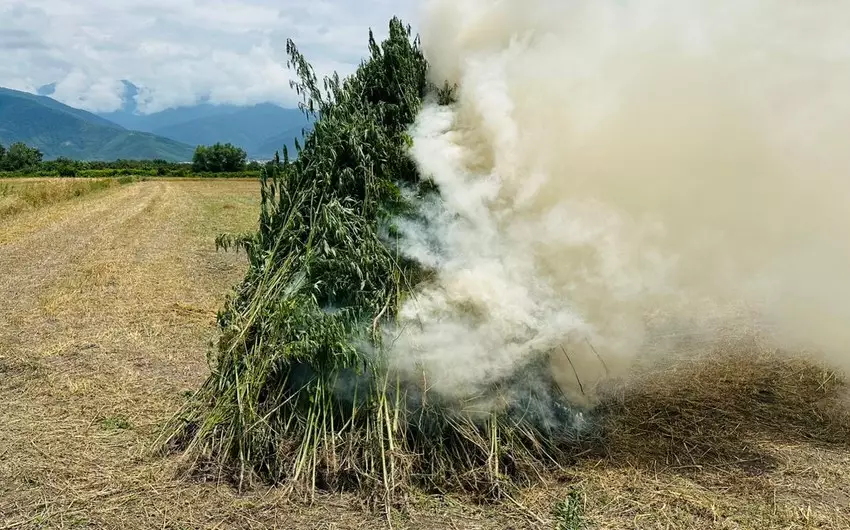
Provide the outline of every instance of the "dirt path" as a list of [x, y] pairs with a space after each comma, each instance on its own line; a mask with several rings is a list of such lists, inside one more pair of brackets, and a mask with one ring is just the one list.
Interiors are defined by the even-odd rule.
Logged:
[[[287, 502], [278, 491], [254, 491], [239, 495], [228, 485], [194, 483], [180, 476], [176, 461], [150, 452], [162, 423], [178, 408], [184, 394], [197, 388], [208, 372], [205, 356], [215, 335], [215, 315], [229, 289], [241, 279], [246, 266], [243, 254], [215, 252], [214, 239], [218, 233], [251, 230], [257, 218], [258, 194], [257, 183], [226, 181], [148, 181], [94, 194], [10, 218], [0, 225], [0, 452], [0, 528], [374, 528], [384, 524], [380, 517], [368, 515], [354, 499], [333, 496], [309, 506]], [[455, 510], [463, 517], [476, 517], [476, 510]]]
[[[258, 196], [256, 183], [221, 181], [149, 181], [100, 192], [7, 219], [0, 226], [0, 528], [386, 528], [381, 515], [369, 515], [353, 497], [324, 495], [311, 506], [287, 502], [277, 490], [238, 494], [230, 486], [192, 482], [178, 475], [176, 459], [150, 453], [160, 426], [209, 372], [204, 358], [215, 335], [214, 316], [228, 290], [241, 278], [246, 264], [241, 254], [214, 252], [214, 237], [221, 232], [250, 230], [256, 219]], [[731, 357], [688, 368], [676, 367], [658, 373], [641, 387], [629, 390], [609, 407], [609, 438], [567, 466], [561, 480], [532, 488], [513, 503], [487, 508], [447, 499], [415, 499], [407, 514], [396, 514], [395, 528], [552, 528], [548, 512], [572, 490], [577, 492], [589, 520], [604, 528], [850, 528], [850, 419], [829, 417], [819, 401], [835, 400], [843, 391], [832, 373], [794, 362], [785, 363], [735, 351]]]
[[244, 256], [213, 250], [217, 232], [249, 230], [256, 218], [257, 189], [254, 183], [153, 181], [134, 184], [16, 217], [0, 227], [0, 441], [0, 528], [71, 527], [164, 527], [251, 526], [291, 517], [292, 509], [278, 509], [271, 498], [238, 497], [228, 488], [190, 484], [176, 478], [172, 462], [151, 456], [147, 451], [161, 422], [179, 405], [182, 392], [194, 390], [207, 372], [205, 353], [214, 332], [214, 316], [226, 292], [244, 272]]

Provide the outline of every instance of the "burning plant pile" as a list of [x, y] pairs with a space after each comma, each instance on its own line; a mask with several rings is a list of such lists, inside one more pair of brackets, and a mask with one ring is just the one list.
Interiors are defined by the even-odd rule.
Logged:
[[[527, 405], [513, 402], [509, 409], [473, 415], [427, 391], [427, 382], [412, 380], [391, 366], [387, 333], [404, 303], [434, 271], [404, 254], [398, 221], [421, 218], [413, 202], [434, 192], [432, 183], [423, 177], [408, 152], [411, 141], [408, 131], [427, 96], [449, 104], [452, 90], [431, 85], [426, 78], [427, 64], [418, 43], [399, 19], [392, 20], [388, 39], [378, 45], [370, 36], [370, 56], [348, 80], [326, 79], [323, 91], [312, 69], [291, 41], [287, 48], [301, 81], [294, 86], [304, 98], [303, 109], [318, 118], [292, 160], [287, 154], [267, 166], [262, 175], [262, 208], [257, 233], [219, 239], [222, 246], [238, 245], [246, 250], [251, 263], [247, 276], [218, 319], [223, 333], [211, 376], [172, 426], [170, 439], [202, 463], [214, 463], [243, 480], [253, 475], [276, 482], [290, 482], [313, 488], [393, 488], [410, 483], [439, 488], [455, 486], [487, 489], [550, 459], [555, 446], [545, 424], [525, 414]], [[548, 404], [556, 400], [554, 387], [527, 394]], [[495, 396], [500, 386], [516, 388], [523, 376], [491, 385]]]
[[350, 78], [319, 79], [291, 41], [288, 49], [304, 111], [317, 119], [292, 160], [286, 151], [262, 175], [262, 204], [258, 232], [219, 241], [246, 250], [251, 264], [245, 279], [220, 315], [221, 341], [210, 377], [169, 428], [169, 442], [183, 448], [197, 465], [213, 464], [241, 481], [253, 476], [304, 487], [373, 489], [392, 495], [410, 484], [437, 490], [457, 488], [492, 494], [558, 464], [576, 441], [594, 431], [582, 412], [600, 401], [609, 385], [630, 376], [638, 359], [658, 360], [703, 350], [756, 328], [768, 343], [820, 352], [839, 364], [847, 357], [850, 244], [834, 231], [848, 220], [850, 153], [844, 146], [850, 78], [835, 70], [846, 7], [752, 0], [724, 7], [695, 0], [659, 0], [650, 2], [434, 0], [425, 3], [422, 44], [395, 18], [385, 42], [369, 42], [370, 55]]

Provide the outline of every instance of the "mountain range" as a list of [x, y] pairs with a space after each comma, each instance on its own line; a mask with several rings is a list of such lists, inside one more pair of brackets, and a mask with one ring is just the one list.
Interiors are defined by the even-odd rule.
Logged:
[[301, 137], [301, 130], [309, 125], [301, 111], [297, 109], [286, 109], [273, 104], [264, 103], [245, 107], [205, 104], [166, 110], [152, 114], [144, 115], [123, 111], [101, 114], [99, 116], [130, 129], [147, 132], [194, 146], [228, 142], [243, 148], [252, 159], [269, 159], [286, 144], [292, 150], [294, 137]]
[[0, 144], [8, 145], [18, 141], [39, 148], [47, 159], [61, 157], [90, 160], [113, 160], [121, 158], [149, 159], [158, 158], [174, 161], [190, 160], [194, 151], [190, 145], [148, 133], [129, 130], [100, 116], [65, 105], [45, 96], [39, 96], [23, 92], [0, 88]]
[[125, 80], [122, 108], [112, 112], [95, 114], [65, 105], [51, 98], [55, 90], [55, 84], [44, 85], [34, 94], [0, 88], [0, 145], [19, 141], [38, 147], [48, 159], [64, 156], [69, 158], [99, 160], [160, 158], [173, 161], [190, 161], [195, 146], [229, 142], [243, 148], [251, 159], [269, 159], [286, 144], [292, 150], [294, 142], [310, 124], [300, 110], [284, 108], [268, 103], [249, 106], [219, 105], [203, 103], [146, 114], [139, 113], [135, 99], [139, 92], [138, 87]]

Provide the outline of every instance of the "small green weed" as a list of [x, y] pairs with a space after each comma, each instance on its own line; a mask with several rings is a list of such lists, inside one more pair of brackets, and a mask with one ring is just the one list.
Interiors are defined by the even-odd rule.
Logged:
[[586, 523], [584, 519], [584, 509], [580, 493], [576, 490], [572, 490], [565, 499], [559, 502], [554, 506], [552, 514], [555, 518], [557, 530], [581, 530], [586, 528]]
[[111, 431], [124, 430], [132, 428], [132, 425], [126, 417], [122, 415], [112, 416], [105, 418], [101, 421], [101, 427], [105, 430]]

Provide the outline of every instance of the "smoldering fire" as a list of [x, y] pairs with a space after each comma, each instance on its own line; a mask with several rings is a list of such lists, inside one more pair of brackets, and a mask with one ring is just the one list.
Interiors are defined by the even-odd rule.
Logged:
[[770, 330], [768, 338], [784, 345], [817, 350], [842, 364], [850, 337], [850, 240], [842, 236], [842, 227], [850, 225], [850, 152], [844, 144], [850, 122], [850, 77], [837, 62], [850, 58], [842, 24], [850, 12], [844, 3], [746, 0], [732, 4], [687, 0], [623, 1], [562, 1], [428, 0], [424, 6], [423, 42], [433, 82], [457, 85], [456, 102], [448, 107], [428, 103], [412, 128], [413, 154], [421, 170], [439, 186], [439, 199], [420, 203], [424, 221], [404, 223], [406, 253], [436, 271], [436, 278], [407, 302], [392, 333], [394, 366], [412, 381], [427, 378], [429, 391], [465, 400], [549, 351], [553, 376], [574, 403], [593, 403], [598, 384], [627, 374], [640, 355], [667, 356], [677, 352], [670, 335], [724, 338], [726, 330], [755, 323]]

